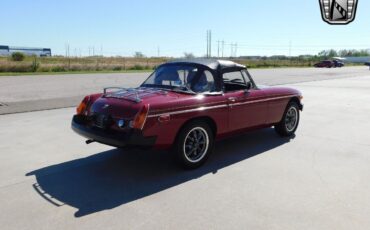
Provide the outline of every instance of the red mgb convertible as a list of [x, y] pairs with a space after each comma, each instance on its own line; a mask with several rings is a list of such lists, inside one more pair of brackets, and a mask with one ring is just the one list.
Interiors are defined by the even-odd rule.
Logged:
[[187, 168], [196, 168], [203, 164], [212, 151], [215, 141], [224, 138], [246, 131], [274, 126], [277, 133], [283, 136], [292, 136], [296, 131], [303, 106], [301, 102], [302, 96], [300, 92], [294, 89], [279, 87], [264, 87], [256, 85], [245, 66], [230, 61], [202, 59], [172, 61], [159, 66], [149, 77], [146, 81], [137, 88], [106, 88], [103, 93], [86, 96], [77, 109], [77, 114], [73, 117], [72, 126], [73, 130], [87, 139], [86, 143], [97, 142], [117, 147], [131, 146], [152, 147], [158, 149], [172, 149], [180, 163]]

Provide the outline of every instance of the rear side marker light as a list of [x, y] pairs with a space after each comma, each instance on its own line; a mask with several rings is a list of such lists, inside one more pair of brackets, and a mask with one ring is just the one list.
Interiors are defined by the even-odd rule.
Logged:
[[158, 117], [158, 121], [161, 123], [169, 122], [170, 120], [170, 115], [168, 114], [164, 115], [162, 115]]

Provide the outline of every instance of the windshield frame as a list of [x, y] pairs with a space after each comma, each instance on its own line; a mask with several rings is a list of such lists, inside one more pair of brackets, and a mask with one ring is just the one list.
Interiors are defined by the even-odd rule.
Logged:
[[[139, 87], [155, 88], [172, 91], [179, 92], [194, 94], [206, 94], [204, 95], [211, 94], [209, 95], [216, 94], [223, 91], [217, 86], [219, 85], [217, 72], [203, 65], [198, 64], [194, 63], [167, 63], [157, 67], [145, 80]], [[169, 85], [146, 84], [144, 83], [153, 76], [158, 69], [164, 67], [175, 67], [173, 66], [186, 67], [193, 67], [198, 69], [198, 71], [209, 71], [212, 75], [214, 82], [216, 88], [214, 92], [195, 92], [185, 85], [180, 86], [176, 85], [173, 86]], [[181, 88], [186, 88], [186, 90], [181, 90]]]

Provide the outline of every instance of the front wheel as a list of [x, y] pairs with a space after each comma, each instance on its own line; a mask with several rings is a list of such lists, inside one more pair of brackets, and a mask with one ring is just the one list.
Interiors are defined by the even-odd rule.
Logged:
[[276, 125], [275, 124], [275, 129], [278, 134], [282, 136], [291, 136], [294, 134], [298, 127], [300, 117], [298, 104], [295, 102], [290, 102], [287, 107], [284, 113], [282, 120]]
[[174, 150], [178, 161], [181, 165], [188, 169], [193, 169], [199, 167], [204, 164], [210, 154], [213, 150], [214, 138], [213, 132], [207, 123], [199, 121], [195, 121], [186, 125], [180, 132], [177, 138], [176, 142], [174, 146]]

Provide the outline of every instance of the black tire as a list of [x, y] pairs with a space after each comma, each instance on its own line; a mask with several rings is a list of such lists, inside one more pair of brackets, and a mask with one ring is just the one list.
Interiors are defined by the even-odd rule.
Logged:
[[[300, 118], [300, 112], [299, 107], [297, 103], [293, 101], [291, 101], [287, 106], [284, 112], [283, 118], [281, 120], [276, 126], [275, 124], [275, 131], [280, 135], [284, 137], [288, 137], [294, 135], [298, 127]], [[295, 121], [293, 121], [294, 119], [291, 115], [295, 114]]]
[[[213, 150], [214, 144], [214, 135], [210, 127], [206, 122], [200, 121], [194, 121], [184, 126], [180, 131], [178, 135], [175, 143], [173, 147], [175, 154], [177, 162], [182, 165], [186, 169], [194, 169], [199, 167], [204, 164]], [[199, 136], [198, 140], [194, 142], [191, 141], [195, 139], [194, 135]], [[200, 143], [204, 142], [204, 144]]]

